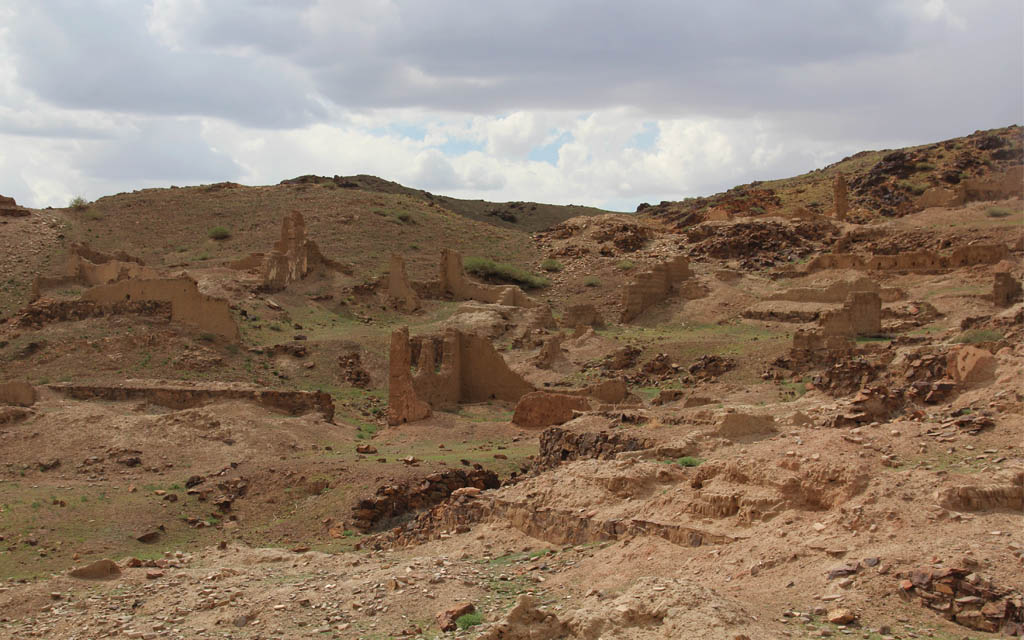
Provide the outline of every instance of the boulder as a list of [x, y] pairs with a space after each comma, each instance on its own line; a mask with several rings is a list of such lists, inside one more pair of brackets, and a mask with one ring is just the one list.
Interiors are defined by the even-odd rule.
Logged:
[[117, 564], [111, 560], [107, 559], [102, 559], [70, 571], [68, 575], [75, 578], [91, 580], [98, 580], [111, 579], [121, 575], [121, 571]]
[[956, 382], [966, 384], [982, 383], [994, 377], [996, 365], [995, 357], [987, 351], [973, 346], [963, 346], [951, 352], [947, 358], [947, 375]]
[[438, 625], [441, 631], [455, 631], [457, 628], [456, 620], [460, 617], [475, 611], [475, 606], [471, 603], [467, 602], [463, 602], [437, 614], [436, 619]]

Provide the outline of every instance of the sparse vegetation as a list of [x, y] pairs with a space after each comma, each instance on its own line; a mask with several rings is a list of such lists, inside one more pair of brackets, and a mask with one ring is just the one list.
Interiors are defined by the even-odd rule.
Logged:
[[465, 630], [483, 623], [483, 616], [478, 612], [465, 614], [456, 619], [456, 624], [460, 630]]
[[962, 344], [972, 344], [988, 342], [997, 342], [1003, 338], [1003, 333], [992, 330], [975, 329], [962, 332], [952, 342]]
[[691, 456], [684, 456], [674, 460], [674, 463], [679, 466], [686, 467], [696, 467], [703, 463], [703, 459]]
[[553, 258], [547, 258], [541, 263], [541, 267], [544, 271], [551, 272], [559, 272], [563, 270], [563, 265], [557, 260]]
[[584, 285], [587, 287], [600, 287], [601, 283], [600, 279], [595, 276], [589, 276], [584, 279]]
[[1015, 213], [1007, 207], [992, 206], [986, 209], [986, 216], [993, 218], [1004, 218], [1009, 217]]
[[518, 267], [505, 263], [500, 263], [488, 258], [480, 257], [466, 257], [464, 261], [464, 270], [485, 280], [516, 284], [528, 289], [537, 289], [546, 287], [550, 285], [550, 281], [545, 278], [530, 273]]
[[617, 263], [616, 268], [622, 271], [627, 271], [631, 270], [635, 267], [635, 263], [628, 259], [624, 259]]
[[231, 236], [231, 232], [226, 228], [222, 226], [217, 226], [209, 230], [208, 237], [214, 240], [225, 240]]
[[80, 196], [76, 196], [70, 201], [69, 206], [72, 209], [76, 211], [83, 211], [89, 208], [89, 202]]

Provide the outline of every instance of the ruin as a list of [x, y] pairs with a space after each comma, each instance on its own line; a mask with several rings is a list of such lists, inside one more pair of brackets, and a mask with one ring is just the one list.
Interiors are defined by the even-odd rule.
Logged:
[[863, 271], [881, 271], [901, 273], [937, 273], [954, 268], [997, 263], [1009, 256], [1008, 246], [1002, 242], [995, 244], [976, 244], [958, 248], [948, 255], [941, 255], [929, 250], [902, 253], [894, 255], [865, 255], [849, 253], [834, 253], [820, 254], [807, 263], [804, 273], [810, 273], [830, 269], [847, 269]]
[[472, 301], [509, 306], [529, 308], [535, 307], [539, 304], [524, 293], [520, 287], [513, 285], [489, 285], [472, 282], [465, 277], [461, 253], [450, 249], [441, 249], [439, 265], [439, 276], [437, 280], [423, 281], [410, 281], [407, 276], [404, 259], [399, 255], [392, 255], [389, 271], [384, 283], [387, 297], [396, 302], [399, 308], [408, 313], [419, 308], [421, 298], [435, 299], [440, 298], [449, 298], [458, 301]]
[[0, 216], [9, 217], [21, 217], [28, 216], [30, 212], [26, 209], [17, 205], [15, 199], [13, 198], [0, 195]]
[[95, 302], [104, 305], [112, 305], [124, 302], [170, 302], [172, 321], [193, 325], [202, 331], [217, 335], [234, 342], [240, 341], [239, 329], [227, 302], [201, 293], [196, 281], [187, 277], [121, 280], [113, 283], [95, 286], [82, 293], [82, 300]]
[[405, 263], [401, 255], [392, 253], [387, 282], [387, 292], [389, 297], [393, 299], [403, 312], [410, 313], [418, 310], [421, 306], [420, 298], [410, 284], [406, 274]]
[[634, 281], [624, 288], [623, 305], [620, 321], [625, 323], [634, 320], [646, 310], [665, 299], [675, 290], [676, 285], [692, 276], [689, 266], [689, 261], [684, 255], [676, 257], [656, 265], [650, 270], [638, 274]]
[[38, 395], [35, 388], [29, 383], [22, 381], [10, 381], [0, 383], [0, 405], [10, 405], [22, 407], [32, 406], [37, 401]]
[[989, 201], [1024, 197], [1024, 166], [1015, 166], [1000, 174], [981, 177], [969, 178], [951, 186], [935, 186], [928, 189], [918, 197], [916, 204], [919, 209], [935, 207], [955, 207], [976, 201]]
[[112, 255], [93, 250], [85, 243], [73, 243], [70, 248], [68, 257], [62, 274], [56, 277], [36, 276], [32, 284], [32, 300], [39, 299], [44, 291], [61, 286], [78, 285], [89, 287], [133, 278], [150, 279], [160, 277], [156, 270], [146, 266], [142, 260], [120, 250]]
[[208, 387], [197, 387], [177, 384], [148, 383], [140, 381], [123, 383], [118, 385], [83, 385], [64, 383], [47, 385], [48, 389], [78, 400], [96, 400], [117, 401], [140, 400], [173, 409], [193, 408], [220, 401], [240, 400], [252, 402], [266, 408], [295, 415], [318, 410], [329, 423], [333, 420], [335, 409], [332, 397], [328, 393], [320, 392], [271, 390], [243, 384], [224, 384]]
[[786, 301], [842, 304], [853, 292], [873, 292], [878, 294], [883, 302], [894, 302], [903, 298], [904, 292], [896, 288], [883, 287], [873, 280], [866, 277], [861, 277], [851, 280], [843, 280], [835, 282], [823, 288], [799, 287], [790, 289], [771, 295], [766, 299], [773, 301]]
[[481, 402], [493, 399], [514, 402], [535, 389], [518, 374], [511, 370], [487, 338], [453, 329], [447, 329], [442, 336], [420, 336], [410, 339], [407, 326], [392, 332], [389, 368], [389, 424], [394, 425], [415, 421], [429, 416], [432, 409], [444, 410], [453, 409], [461, 402]]
[[846, 219], [848, 210], [848, 201], [847, 182], [844, 174], [840, 173], [835, 176], [833, 183], [834, 215], [836, 219], [841, 221]]
[[268, 291], [279, 291], [285, 288], [291, 283], [303, 279], [318, 270], [345, 271], [344, 265], [327, 258], [321, 253], [316, 243], [306, 238], [304, 217], [298, 211], [294, 211], [283, 218], [280, 237], [268, 254], [254, 253], [247, 257], [229, 264], [230, 268], [241, 270], [260, 269], [263, 288]]
[[573, 305], [567, 308], [560, 322], [561, 326], [566, 328], [573, 329], [579, 326], [600, 327], [604, 326], [603, 319], [593, 304], [579, 304]]
[[996, 306], [1003, 307], [1007, 307], [1019, 300], [1022, 296], [1022, 287], [1021, 282], [1017, 280], [1008, 272], [996, 272], [994, 278], [992, 300]]
[[586, 412], [591, 408], [586, 398], [580, 396], [544, 391], [535, 391], [523, 395], [516, 405], [512, 420], [513, 424], [525, 428], [539, 428], [562, 424], [574, 418], [574, 412]]
[[835, 310], [822, 315], [820, 323], [824, 336], [842, 336], [853, 337], [878, 335], [881, 330], [881, 298], [876, 292], [852, 292], [841, 309]]

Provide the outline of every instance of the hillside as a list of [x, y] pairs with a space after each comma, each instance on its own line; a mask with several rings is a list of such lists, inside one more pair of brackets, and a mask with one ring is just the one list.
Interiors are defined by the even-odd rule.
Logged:
[[369, 176], [303, 178], [268, 187], [219, 184], [121, 193], [72, 209], [0, 210], [0, 269], [0, 638], [474, 638], [500, 640], [825, 637], [979, 639], [1024, 633], [1024, 393], [1024, 187], [1020, 126], [912, 148], [865, 152], [803, 176], [747, 185], [704, 198], [641, 207], [635, 215], [516, 202], [499, 205], [434, 196]]

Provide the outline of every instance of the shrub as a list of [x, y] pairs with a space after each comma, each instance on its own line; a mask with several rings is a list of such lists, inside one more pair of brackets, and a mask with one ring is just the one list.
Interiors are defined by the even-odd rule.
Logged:
[[477, 612], [464, 614], [455, 620], [456, 624], [460, 630], [464, 630], [474, 626], [482, 624], [483, 618], [481, 614]]
[[400, 212], [396, 214], [398, 220], [404, 223], [408, 223], [412, 221], [412, 215], [406, 212]]
[[86, 210], [89, 206], [89, 202], [80, 196], [76, 196], [69, 202], [69, 207], [77, 211], [81, 211]]
[[635, 263], [627, 259], [625, 259], [617, 263], [616, 267], [623, 271], [629, 271], [635, 267]]
[[595, 276], [588, 276], [584, 281], [584, 285], [588, 287], [597, 287], [601, 285], [600, 280]]
[[553, 258], [549, 258], [544, 260], [541, 264], [542, 269], [548, 272], [559, 272], [563, 269], [563, 265], [557, 260]]
[[976, 329], [966, 331], [957, 336], [954, 342], [960, 344], [971, 344], [987, 342], [995, 342], [1003, 339], [1003, 334], [997, 331]]
[[208, 237], [215, 240], [223, 240], [228, 238], [231, 236], [231, 232], [226, 228], [222, 226], [218, 226], [209, 230]]
[[687, 467], [696, 467], [700, 465], [703, 461], [702, 459], [695, 457], [689, 456], [685, 456], [679, 458], [675, 460], [675, 463], [680, 466]]
[[464, 270], [486, 280], [517, 284], [530, 289], [537, 289], [549, 286], [550, 282], [545, 278], [530, 273], [524, 270], [509, 264], [496, 262], [488, 258], [478, 257], [467, 257], [464, 261]]
[[1004, 218], [1013, 215], [1013, 211], [1008, 208], [1004, 207], [991, 207], [986, 210], [986, 216], [993, 218]]

